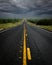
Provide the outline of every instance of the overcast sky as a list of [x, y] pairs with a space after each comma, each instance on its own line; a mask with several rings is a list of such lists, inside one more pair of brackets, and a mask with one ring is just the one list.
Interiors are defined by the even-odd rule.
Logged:
[[0, 0], [0, 18], [51, 18], [52, 16], [52, 0]]

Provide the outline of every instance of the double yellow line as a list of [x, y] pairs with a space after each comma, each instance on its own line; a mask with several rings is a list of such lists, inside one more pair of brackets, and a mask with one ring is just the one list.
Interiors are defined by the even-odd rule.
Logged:
[[28, 55], [28, 60], [31, 60], [30, 49], [31, 48], [27, 48], [26, 41], [26, 28], [24, 23], [24, 37], [23, 48], [23, 65], [27, 65], [27, 57]]

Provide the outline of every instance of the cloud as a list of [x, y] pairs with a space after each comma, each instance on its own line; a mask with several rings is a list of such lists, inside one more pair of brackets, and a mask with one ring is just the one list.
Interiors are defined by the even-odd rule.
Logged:
[[[10, 1], [6, 1], [6, 0], [5, 1], [2, 1], [0, 2], [0, 12], [10, 12], [10, 13], [15, 13], [15, 14], [24, 13], [24, 9], [20, 8], [20, 7], [17, 7], [14, 5], [11, 4]], [[5, 1], [6, 1], [6, 2]]]
[[[12, 16], [12, 14], [15, 14], [19, 16], [20, 14], [21, 16], [20, 17], [24, 16], [25, 17], [29, 16], [34, 17], [39, 16], [43, 15], [42, 16], [44, 15], [47, 16], [45, 15], [50, 16], [52, 17], [51, 14], [52, 16], [52, 0], [0, 0], [0, 13], [2, 12], [5, 13], [8, 15], [5, 16], [9, 16], [10, 14], [8, 14], [6, 13], [11, 13]], [[0, 14], [0, 15], [1, 15], [1, 14]]]

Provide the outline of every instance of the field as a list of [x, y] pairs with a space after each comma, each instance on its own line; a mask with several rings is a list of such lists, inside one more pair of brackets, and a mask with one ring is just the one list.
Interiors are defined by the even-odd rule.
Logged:
[[0, 19], [0, 30], [4, 30], [10, 28], [21, 24], [20, 20], [21, 21], [20, 19]]
[[35, 25], [44, 29], [50, 31], [52, 31], [52, 19], [42, 19], [38, 20], [27, 20], [32, 23], [30, 24], [34, 26]]

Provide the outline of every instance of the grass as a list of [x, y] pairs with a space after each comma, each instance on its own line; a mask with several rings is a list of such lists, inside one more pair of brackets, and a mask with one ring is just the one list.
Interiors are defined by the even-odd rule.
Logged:
[[52, 31], [52, 25], [47, 25], [49, 26], [44, 25], [40, 25], [38, 26], [46, 30], [51, 31]]
[[23, 23], [21, 22], [17, 22], [13, 23], [6, 23], [0, 24], [0, 30], [4, 30], [9, 28], [17, 26]]
[[52, 25], [52, 19], [44, 19], [36, 20], [32, 19], [31, 21], [31, 19], [29, 20], [28, 21], [37, 25]]
[[32, 26], [36, 26], [41, 28], [52, 32], [52, 25], [36, 25], [36, 24], [31, 22], [27, 22], [28, 24]]
[[34, 24], [28, 21], [27, 23], [32, 26], [35, 26], [37, 24]]

